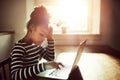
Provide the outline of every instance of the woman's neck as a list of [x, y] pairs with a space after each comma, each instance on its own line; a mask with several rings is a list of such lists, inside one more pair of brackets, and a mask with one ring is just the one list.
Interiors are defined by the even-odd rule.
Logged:
[[33, 43], [32, 38], [31, 40], [30, 36], [28, 32], [22, 40], [23, 41], [27, 43]]

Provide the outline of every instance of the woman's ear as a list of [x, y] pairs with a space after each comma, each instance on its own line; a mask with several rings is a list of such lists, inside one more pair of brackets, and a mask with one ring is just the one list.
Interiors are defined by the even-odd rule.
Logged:
[[31, 32], [35, 29], [35, 25], [33, 24], [32, 23], [29, 27], [29, 31]]

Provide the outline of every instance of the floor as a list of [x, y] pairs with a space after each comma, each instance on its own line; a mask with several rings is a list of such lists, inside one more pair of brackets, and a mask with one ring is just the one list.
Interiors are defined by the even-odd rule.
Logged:
[[[117, 56], [113, 56], [114, 54], [112, 53], [111, 55], [108, 51], [112, 51], [110, 50], [108, 50], [108, 48], [107, 48], [102, 47], [102, 49], [98, 47], [93, 46], [96, 48], [85, 48], [85, 49], [78, 64], [80, 68], [81, 72], [82, 75], [84, 80], [120, 80], [120, 59], [115, 57], [119, 57]], [[58, 55], [62, 52], [71, 52], [69, 53], [74, 52], [74, 54], [77, 50], [78, 49], [74, 46], [75, 47], [62, 47], [64, 46], [60, 47], [60, 46], [56, 48], [56, 53], [57, 51]], [[103, 49], [104, 48], [105, 51], [104, 52]], [[106, 53], [106, 49], [107, 51]], [[70, 59], [70, 56], [69, 57]]]

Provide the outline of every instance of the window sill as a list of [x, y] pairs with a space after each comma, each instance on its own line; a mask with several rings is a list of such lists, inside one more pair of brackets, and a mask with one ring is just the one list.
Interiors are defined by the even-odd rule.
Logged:
[[100, 32], [97, 32], [93, 31], [95, 32], [87, 31], [69, 31], [71, 32], [67, 31], [69, 32], [64, 31], [66, 32], [62, 31], [54, 31], [53, 34], [56, 35], [100, 35]]
[[55, 44], [56, 45], [78, 45], [82, 40], [87, 39], [87, 44], [94, 44], [92, 43], [96, 44], [100, 44], [100, 43], [102, 40], [102, 35], [100, 34], [54, 34]]
[[57, 36], [101, 36], [101, 34], [95, 34], [83, 33], [56, 33], [52, 35]]

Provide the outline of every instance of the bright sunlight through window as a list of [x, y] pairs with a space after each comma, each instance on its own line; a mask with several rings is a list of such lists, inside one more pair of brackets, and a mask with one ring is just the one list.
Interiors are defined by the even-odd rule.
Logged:
[[34, 0], [34, 4], [35, 6], [44, 5], [46, 6], [51, 16], [50, 24], [53, 28], [54, 30], [54, 34], [100, 34], [100, 0]]

